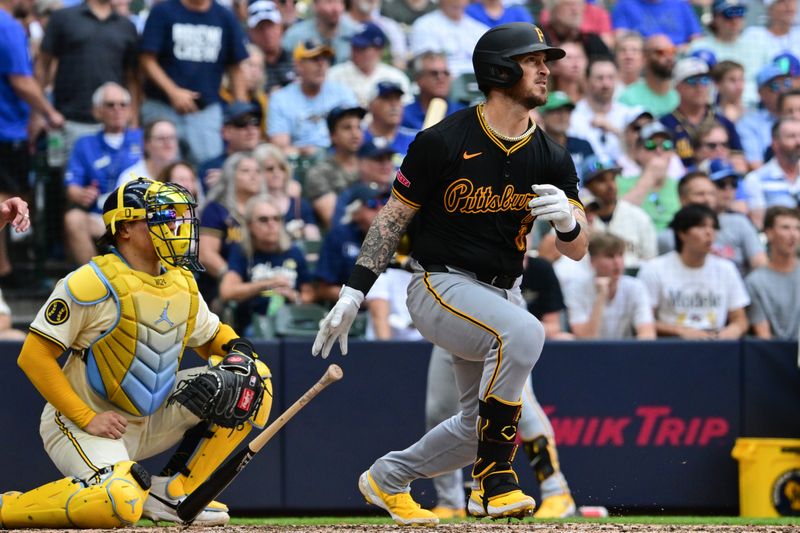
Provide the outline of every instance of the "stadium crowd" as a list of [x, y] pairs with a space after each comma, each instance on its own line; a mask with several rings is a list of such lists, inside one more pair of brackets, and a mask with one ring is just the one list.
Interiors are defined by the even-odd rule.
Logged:
[[[251, 0], [0, 0], [0, 199], [21, 194], [36, 209], [53, 211], [63, 222], [63, 255], [80, 265], [99, 252], [94, 241], [105, 231], [100, 213], [107, 193], [137, 175], [181, 184], [195, 194], [201, 207], [200, 257], [205, 269], [198, 281], [205, 298], [253, 337], [280, 335], [279, 321], [312, 314], [335, 301], [353, 266], [367, 228], [386, 201], [394, 176], [434, 97], [447, 99], [449, 114], [481, 100], [472, 72], [471, 51], [488, 27], [515, 21], [536, 22], [550, 43], [565, 48], [567, 58], [551, 65], [550, 98], [532, 117], [554, 140], [566, 145], [574, 160], [592, 233], [589, 256], [580, 263], [558, 256], [551, 227], [534, 226], [522, 287], [531, 311], [544, 321], [549, 338], [737, 338], [750, 333], [765, 338], [796, 338], [800, 327], [800, 267], [797, 260], [800, 239], [800, 35], [797, 0], [622, 0], [607, 4], [599, 0], [476, 0]], [[369, 338], [419, 339], [404, 305], [407, 280], [402, 250], [366, 299], [362, 332]], [[37, 205], [31, 192], [41, 173], [40, 158], [63, 189], [64, 205]], [[0, 234], [0, 287], [14, 282], [5, 233]]]

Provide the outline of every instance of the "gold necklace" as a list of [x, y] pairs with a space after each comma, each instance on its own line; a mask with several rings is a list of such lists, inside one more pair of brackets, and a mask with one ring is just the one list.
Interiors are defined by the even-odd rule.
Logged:
[[489, 123], [485, 114], [485, 104], [479, 104], [482, 119], [488, 129], [493, 135], [502, 140], [508, 142], [515, 143], [522, 140], [533, 133], [536, 127], [536, 123], [532, 121], [531, 126], [521, 135], [514, 137], [510, 137], [497, 132]]

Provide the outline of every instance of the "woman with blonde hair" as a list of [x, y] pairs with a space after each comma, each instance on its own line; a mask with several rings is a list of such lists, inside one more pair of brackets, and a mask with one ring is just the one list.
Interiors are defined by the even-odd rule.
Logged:
[[317, 241], [321, 238], [318, 221], [315, 213], [309, 202], [300, 196], [300, 188], [299, 183], [292, 179], [292, 169], [282, 150], [273, 144], [264, 143], [257, 146], [253, 153], [255, 157], [263, 167], [266, 181], [267, 192], [273, 198], [283, 214], [287, 229], [293, 241], [305, 240]]
[[221, 179], [209, 194], [208, 201], [200, 218], [199, 257], [206, 270], [201, 276], [199, 282], [200, 289], [207, 301], [211, 301], [216, 295], [218, 282], [228, 269], [227, 260], [232, 244], [240, 241], [246, 203], [250, 198], [267, 192], [262, 167], [250, 152], [237, 152], [228, 157], [223, 165]]
[[280, 307], [287, 303], [311, 302], [314, 296], [309, 269], [303, 252], [293, 244], [286, 230], [278, 201], [269, 195], [262, 194], [249, 198], [244, 211], [244, 222], [241, 242], [231, 247], [228, 264], [229, 269], [223, 277], [220, 286], [220, 298], [226, 301], [235, 301], [239, 303], [237, 310], [237, 326], [246, 331], [250, 320], [254, 318], [257, 331], [248, 333], [267, 334], [269, 328], [262, 325], [264, 320], [274, 315]]
[[196, 172], [193, 166], [185, 160], [178, 160], [168, 165], [162, 169], [156, 178], [157, 181], [168, 183], [175, 183], [184, 187], [193, 195], [197, 203], [197, 211], [200, 212], [205, 204], [205, 195]]

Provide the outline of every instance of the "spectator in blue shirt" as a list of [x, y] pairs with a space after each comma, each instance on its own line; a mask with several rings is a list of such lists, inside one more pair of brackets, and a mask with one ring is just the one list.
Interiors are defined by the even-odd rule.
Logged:
[[333, 227], [345, 223], [349, 218], [347, 210], [352, 203], [354, 198], [361, 193], [364, 186], [379, 192], [388, 194], [390, 190], [392, 181], [396, 174], [396, 168], [393, 162], [395, 154], [391, 146], [384, 143], [377, 143], [371, 141], [363, 143], [358, 152], [359, 161], [358, 166], [358, 181], [340, 192], [337, 198], [331, 223]]
[[332, 47], [312, 40], [299, 43], [294, 51], [295, 66], [298, 79], [285, 87], [276, 91], [270, 99], [267, 130], [270, 141], [290, 155], [314, 155], [321, 149], [326, 149], [331, 144], [326, 122], [326, 117], [333, 108], [339, 106], [355, 107], [356, 103], [355, 95], [349, 88], [327, 78], [328, 70], [334, 54]]
[[300, 44], [310, 40], [328, 45], [333, 50], [336, 64], [350, 59], [351, 51], [350, 38], [360, 30], [360, 25], [343, 16], [345, 9], [345, 2], [341, 0], [313, 0], [313, 16], [293, 24], [287, 29], [283, 37], [282, 44], [283, 48], [292, 54]]
[[79, 138], [76, 142], [70, 156], [65, 175], [66, 196], [69, 203], [65, 216], [65, 231], [68, 248], [77, 264], [86, 264], [97, 252], [93, 241], [105, 234], [105, 226], [102, 219], [102, 206], [106, 197], [116, 186], [117, 179], [122, 171], [138, 162], [143, 156], [143, 144], [142, 131], [128, 127], [131, 117], [131, 95], [127, 90], [114, 82], [107, 82], [97, 89], [92, 98], [94, 113], [103, 128], [100, 132]]
[[406, 133], [400, 130], [403, 113], [402, 99], [404, 92], [400, 85], [393, 82], [383, 81], [378, 83], [371, 91], [368, 109], [371, 115], [371, 120], [364, 132], [364, 142], [372, 142], [389, 146], [395, 154], [394, 166], [399, 167], [408, 150], [409, 146], [414, 139], [414, 135]]
[[[565, 147], [572, 157], [576, 169], [583, 169], [583, 160], [595, 154], [590, 143], [584, 139], [566, 135], [570, 124], [571, 115], [575, 105], [563, 91], [555, 91], [549, 94], [546, 104], [537, 108], [542, 118], [542, 125], [547, 134], [557, 142]], [[577, 178], [581, 179], [580, 170]]]
[[[1, 0], [0, 5], [0, 202], [12, 195], [21, 193], [29, 190], [28, 177], [30, 166], [30, 153], [28, 147], [28, 125], [31, 107], [40, 112], [53, 127], [61, 127], [64, 121], [63, 116], [53, 108], [44, 96], [40, 87], [32, 75], [32, 70], [25, 28], [11, 16], [19, 0]], [[0, 231], [0, 276], [8, 276], [12, 269], [6, 252], [5, 233]]]
[[247, 101], [240, 63], [248, 57], [244, 34], [233, 13], [213, 0], [166, 0], [155, 5], [148, 17], [141, 40], [141, 64], [146, 76], [145, 94], [147, 99], [142, 107], [142, 118], [145, 123], [159, 116], [170, 119], [178, 128], [179, 135], [188, 145], [188, 158], [197, 163], [213, 158], [224, 151], [219, 133], [223, 119], [219, 93], [223, 74], [228, 74], [233, 100]]
[[221, 134], [225, 147], [224, 152], [209, 160], [203, 162], [198, 168], [198, 175], [205, 190], [210, 190], [216, 186], [220, 179], [222, 166], [227, 158], [231, 155], [238, 152], [251, 151], [257, 146], [260, 139], [259, 125], [261, 121], [261, 111], [259, 107], [251, 103], [236, 101], [226, 107]]
[[346, 211], [346, 215], [341, 224], [328, 233], [323, 241], [315, 276], [318, 283], [317, 290], [317, 300], [328, 301], [337, 301], [341, 287], [349, 278], [367, 231], [380, 210], [388, 199], [388, 192], [365, 184], [358, 184], [352, 191]]
[[763, 165], [772, 138], [771, 131], [773, 125], [777, 119], [777, 107], [780, 94], [789, 90], [792, 85], [791, 77], [778, 66], [770, 64], [760, 70], [756, 78], [760, 100], [759, 108], [744, 115], [736, 125], [742, 144], [745, 157], [750, 167], [756, 169]]
[[423, 52], [415, 57], [412, 64], [415, 80], [419, 90], [413, 102], [405, 106], [400, 128], [402, 132], [413, 136], [421, 130], [430, 101], [434, 98], [441, 98], [447, 100], [447, 111], [445, 115], [449, 115], [465, 106], [449, 99], [452, 82], [452, 78], [447, 61], [447, 57], [443, 52]]
[[501, 24], [515, 22], [521, 22], [534, 23], [533, 18], [530, 13], [523, 5], [513, 4], [506, 7], [501, 0], [479, 0], [468, 5], [465, 11], [467, 15], [491, 28]]
[[702, 28], [690, 2], [683, 0], [619, 0], [614, 7], [612, 13], [612, 24], [616, 32], [631, 31], [637, 31], [646, 38], [658, 34], [666, 34], [674, 44], [679, 47], [686, 45], [692, 40], [702, 35]]

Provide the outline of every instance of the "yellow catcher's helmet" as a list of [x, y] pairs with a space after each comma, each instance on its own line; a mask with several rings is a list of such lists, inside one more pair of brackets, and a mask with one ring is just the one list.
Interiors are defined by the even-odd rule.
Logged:
[[119, 187], [108, 196], [103, 207], [103, 220], [109, 237], [115, 233], [119, 222], [145, 220], [147, 224], [153, 244], [157, 254], [166, 267], [179, 268], [196, 271], [204, 270], [198, 259], [199, 242], [198, 237], [199, 222], [195, 211], [196, 203], [190, 192], [180, 185], [173, 183], [164, 183], [143, 178], [138, 178]]

